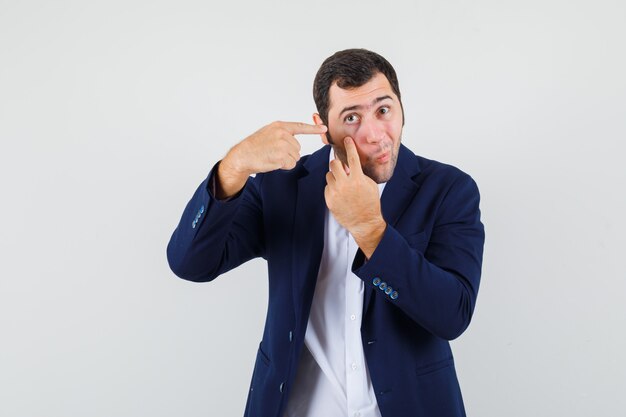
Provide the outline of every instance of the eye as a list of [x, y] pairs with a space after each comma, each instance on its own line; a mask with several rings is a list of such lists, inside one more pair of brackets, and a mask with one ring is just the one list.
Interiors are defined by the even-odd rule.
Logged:
[[390, 109], [389, 107], [381, 107], [379, 111], [381, 114], [385, 114], [389, 113]]
[[355, 114], [350, 114], [344, 118], [344, 122], [348, 123], [349, 124], [353, 124], [357, 122], [358, 120], [358, 116]]

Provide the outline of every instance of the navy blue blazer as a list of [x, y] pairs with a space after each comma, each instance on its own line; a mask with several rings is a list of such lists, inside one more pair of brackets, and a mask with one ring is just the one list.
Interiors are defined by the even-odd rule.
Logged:
[[[385, 417], [424, 416], [441, 417], [464, 416], [465, 412], [449, 342], [464, 332], [471, 320], [479, 288], [485, 231], [480, 220], [478, 188], [471, 177], [454, 167], [417, 156], [401, 144], [396, 168], [381, 197], [381, 207], [387, 227], [382, 240], [367, 263], [359, 249], [352, 265], [352, 271], [365, 282], [365, 291], [361, 335], [366, 361], [381, 413]], [[242, 192], [229, 201], [215, 200], [208, 186], [216, 168], [216, 164], [188, 203], [167, 247], [168, 262], [173, 272], [184, 280], [209, 281], [254, 257], [263, 257], [268, 263], [269, 301], [263, 337], [258, 350], [245, 412], [248, 417], [281, 417], [294, 381], [303, 344], [324, 242], [325, 189], [330, 149], [328, 145], [310, 155], [302, 157], [294, 169], [274, 171], [249, 178]]]

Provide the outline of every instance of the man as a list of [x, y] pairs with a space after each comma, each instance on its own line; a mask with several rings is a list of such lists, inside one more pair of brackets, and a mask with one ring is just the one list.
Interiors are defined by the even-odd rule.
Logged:
[[[314, 97], [318, 111], [312, 116], [315, 124], [272, 122], [234, 146], [203, 181], [187, 206], [166, 250], [170, 266], [179, 277], [194, 281], [209, 281], [250, 259], [261, 256], [269, 262], [269, 303], [264, 333], [258, 351], [246, 407], [245, 416], [330, 417], [464, 416], [465, 412], [448, 341], [459, 336], [471, 322], [480, 280], [484, 235], [480, 217], [478, 188], [468, 175], [453, 167], [417, 156], [400, 143], [404, 117], [398, 82], [394, 69], [382, 56], [366, 50], [354, 49], [336, 52], [322, 63], [314, 82]], [[326, 146], [302, 159], [296, 134], [319, 134]]]

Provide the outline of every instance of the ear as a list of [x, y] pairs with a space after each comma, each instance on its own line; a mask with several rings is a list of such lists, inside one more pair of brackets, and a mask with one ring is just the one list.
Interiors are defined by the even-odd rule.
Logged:
[[[318, 113], [314, 113], [313, 116], [313, 122], [317, 125], [321, 125], [324, 123], [323, 122], [319, 114]], [[326, 134], [320, 134], [320, 136], [322, 140], [323, 143], [327, 145], [329, 144]]]

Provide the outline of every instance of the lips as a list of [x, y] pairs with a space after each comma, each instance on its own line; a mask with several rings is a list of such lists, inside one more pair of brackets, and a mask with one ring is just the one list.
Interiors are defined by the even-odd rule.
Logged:
[[375, 158], [376, 162], [380, 163], [384, 163], [388, 161], [390, 157], [390, 152], [387, 152], [383, 154], [382, 155]]

